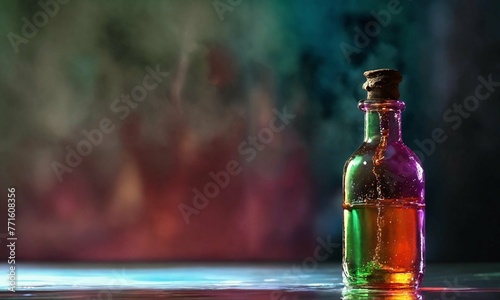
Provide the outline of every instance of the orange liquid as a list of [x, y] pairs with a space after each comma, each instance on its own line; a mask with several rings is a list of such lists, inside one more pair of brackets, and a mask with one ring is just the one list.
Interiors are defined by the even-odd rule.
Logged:
[[381, 288], [412, 288], [418, 286], [422, 278], [424, 265], [424, 205], [419, 203], [421, 199], [386, 199], [382, 200], [371, 200], [366, 203], [350, 205], [344, 205], [344, 258], [344, 279], [349, 286]]

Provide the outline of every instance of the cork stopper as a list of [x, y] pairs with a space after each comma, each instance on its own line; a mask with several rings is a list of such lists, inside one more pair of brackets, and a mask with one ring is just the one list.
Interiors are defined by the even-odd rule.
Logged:
[[367, 90], [367, 99], [385, 99], [398, 100], [400, 96], [398, 85], [402, 80], [402, 76], [399, 71], [391, 69], [379, 69], [375, 70], [370, 70], [363, 73], [367, 80], [363, 85], [363, 89]]

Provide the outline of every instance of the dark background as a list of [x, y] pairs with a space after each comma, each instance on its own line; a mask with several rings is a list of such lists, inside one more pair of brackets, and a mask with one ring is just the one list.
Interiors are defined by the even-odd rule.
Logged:
[[[483, 101], [466, 100], [468, 96], [474, 96], [482, 78], [500, 81], [500, 1], [256, 1], [252, 0], [188, 1], [71, 1], [67, 2], [43, 1], [0, 1], [0, 161], [3, 198], [0, 211], [7, 212], [7, 187], [16, 187], [17, 256], [21, 260], [63, 261], [166, 260], [300, 260], [312, 255], [318, 237], [340, 243], [342, 218], [341, 180], [343, 163], [362, 141], [363, 114], [357, 108], [357, 101], [364, 97], [362, 72], [373, 68], [396, 68], [402, 72], [401, 97], [408, 106], [402, 117], [404, 142], [421, 155], [426, 173], [427, 261], [500, 261], [500, 203], [498, 199], [500, 136], [500, 87], [494, 87]], [[55, 162], [64, 164], [69, 148], [75, 149], [85, 138], [81, 131], [98, 128], [102, 118], [109, 118], [115, 127], [78, 165], [58, 179]], [[234, 159], [242, 169], [207, 205], [185, 220], [180, 208], [193, 205], [194, 190], [214, 181], [209, 172], [219, 173]], [[114, 101], [143, 83], [143, 77], [157, 67], [170, 74], [125, 116], [110, 109]], [[281, 111], [285, 108], [296, 117], [266, 145], [255, 149], [255, 159], [237, 149], [268, 126], [274, 109]], [[442, 142], [429, 142], [436, 127], [444, 130], [447, 138]], [[454, 111], [454, 105], [476, 105], [461, 115]], [[24, 35], [25, 20], [42, 25]], [[339, 260], [342, 252], [338, 249], [328, 259]], [[42, 2], [49, 5], [45, 21]], [[359, 37], [367, 30], [373, 30], [371, 36]], [[1, 225], [0, 232], [5, 237], [6, 226]], [[0, 224], [6, 224], [4, 212]]]

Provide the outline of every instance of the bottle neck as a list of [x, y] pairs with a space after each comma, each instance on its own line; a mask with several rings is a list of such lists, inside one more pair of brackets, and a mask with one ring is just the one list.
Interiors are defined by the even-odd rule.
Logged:
[[401, 113], [405, 106], [404, 102], [396, 100], [365, 100], [358, 103], [361, 110], [365, 111], [364, 142], [369, 143], [379, 143], [383, 136], [388, 143], [402, 141], [401, 128]]

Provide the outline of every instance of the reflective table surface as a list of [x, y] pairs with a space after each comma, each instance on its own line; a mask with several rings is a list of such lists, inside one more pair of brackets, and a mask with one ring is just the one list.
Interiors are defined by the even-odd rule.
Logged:
[[427, 268], [423, 286], [419, 291], [384, 291], [346, 290], [342, 284], [341, 269], [339, 264], [311, 266], [290, 263], [290, 264], [70, 264], [28, 264], [16, 266], [15, 293], [8, 291], [10, 284], [6, 270], [2, 272], [6, 278], [0, 281], [0, 299], [18, 299], [22, 298], [41, 299], [86, 299], [90, 300], [111, 299], [243, 299], [267, 300], [302, 299], [429, 299], [449, 300], [464, 299], [500, 299], [500, 264], [430, 264]]

